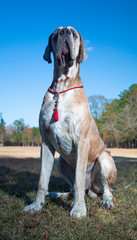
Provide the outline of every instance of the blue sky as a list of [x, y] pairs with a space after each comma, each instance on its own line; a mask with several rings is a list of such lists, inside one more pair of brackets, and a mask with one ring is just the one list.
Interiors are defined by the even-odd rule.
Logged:
[[5, 0], [0, 2], [0, 110], [7, 125], [12, 124], [15, 119], [24, 118], [26, 124], [33, 126], [38, 126], [38, 117], [43, 97], [52, 80], [53, 72], [53, 64], [46, 63], [43, 59], [43, 54], [48, 41], [48, 37], [58, 26], [72, 26], [81, 33], [86, 46], [88, 57], [86, 61], [82, 63], [80, 72], [87, 95], [102, 95], [108, 98], [117, 98], [120, 92], [129, 88], [132, 84], [137, 83], [137, 0], [111, 0], [107, 1], [91, 0], [80, 1], [76, 0], [62, 1], [27, 0], [14, 1]]

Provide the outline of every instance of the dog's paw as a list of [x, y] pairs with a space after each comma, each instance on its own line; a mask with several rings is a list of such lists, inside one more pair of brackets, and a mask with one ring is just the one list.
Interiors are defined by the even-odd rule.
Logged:
[[100, 207], [105, 208], [109, 208], [109, 209], [113, 207], [114, 205], [113, 201], [108, 199], [103, 199], [102, 201], [101, 199], [100, 206]]
[[34, 212], [39, 211], [41, 210], [44, 204], [42, 203], [38, 204], [34, 201], [33, 203], [27, 206], [23, 209], [23, 211], [28, 212], [28, 211], [31, 212], [32, 215]]
[[74, 205], [74, 207], [72, 209], [70, 213], [70, 216], [74, 218], [79, 218], [86, 217], [86, 208], [85, 203], [79, 203], [81, 204]]

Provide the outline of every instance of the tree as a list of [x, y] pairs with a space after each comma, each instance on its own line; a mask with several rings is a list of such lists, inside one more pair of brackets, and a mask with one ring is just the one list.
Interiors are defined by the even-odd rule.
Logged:
[[8, 125], [6, 128], [6, 136], [5, 141], [6, 145], [11, 145], [12, 139], [12, 137], [15, 131], [15, 129], [12, 125]]
[[103, 132], [101, 118], [102, 113], [106, 111], [105, 108], [106, 106], [109, 102], [110, 101], [103, 96], [99, 95], [94, 95], [89, 97], [89, 101], [90, 109], [96, 123], [100, 133], [101, 137], [103, 137]]
[[20, 120], [15, 120], [13, 124], [14, 129], [14, 133], [11, 139], [11, 141], [19, 145], [21, 145], [22, 138], [22, 134], [21, 136], [23, 129], [24, 131], [25, 126], [24, 119], [18, 119]]
[[33, 135], [33, 139], [32, 137], [33, 141], [33, 145], [40, 145], [41, 144], [41, 140], [40, 131], [38, 127], [33, 127], [32, 131]]
[[13, 125], [17, 131], [21, 133], [24, 129], [25, 126], [24, 119], [20, 118], [22, 119], [16, 120], [14, 121]]
[[130, 94], [128, 103], [127, 103], [123, 109], [122, 114], [123, 112], [123, 119], [125, 119], [125, 120], [123, 124], [122, 132], [123, 138], [127, 144], [128, 147], [132, 148], [136, 145], [137, 141], [137, 91], [134, 89], [132, 93], [133, 94]]
[[105, 109], [106, 103], [107, 105], [109, 101], [104, 96], [98, 95], [92, 95], [94, 96], [90, 96], [89, 99], [89, 103], [91, 112], [94, 118], [99, 119], [101, 117], [102, 113], [103, 111], [104, 113]]
[[111, 102], [111, 103], [106, 105], [105, 107], [105, 111], [103, 112], [102, 113], [100, 120], [103, 132], [104, 141], [106, 142], [108, 146], [115, 147], [115, 146], [120, 147], [133, 147], [137, 146], [137, 84], [132, 84], [134, 85], [130, 86], [129, 90], [125, 90], [119, 95], [120, 99], [116, 99]]
[[2, 116], [2, 113], [0, 113], [0, 127], [5, 127], [6, 124]]
[[119, 94], [120, 99], [119, 100], [120, 107], [123, 108], [128, 102], [129, 104], [129, 100], [130, 101], [132, 96], [137, 90], [137, 84], [134, 84], [130, 86], [128, 90], [125, 90]]
[[27, 126], [23, 129], [22, 134], [22, 143], [28, 146], [29, 146], [32, 141], [33, 132], [32, 128], [29, 128], [29, 126]]
[[2, 116], [2, 113], [0, 113], [0, 145], [3, 145], [4, 141], [5, 133], [5, 124], [6, 124]]

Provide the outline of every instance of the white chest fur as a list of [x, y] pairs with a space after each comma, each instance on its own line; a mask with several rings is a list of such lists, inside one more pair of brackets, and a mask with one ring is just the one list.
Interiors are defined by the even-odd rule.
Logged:
[[64, 94], [60, 95], [59, 100], [58, 110], [59, 116], [59, 121], [54, 121], [55, 104], [55, 100], [54, 96], [55, 95], [48, 92], [47, 95], [47, 103], [46, 100], [42, 106], [40, 116], [40, 127], [44, 133], [43, 133], [49, 140], [52, 144], [56, 151], [59, 152], [62, 157], [72, 165], [74, 166], [76, 157], [75, 154], [76, 154], [75, 149], [75, 145], [78, 139], [79, 131], [78, 132], [78, 127], [80, 123], [79, 117], [77, 112], [73, 110], [73, 107], [70, 100], [69, 102], [68, 99], [71, 99], [73, 92], [68, 92]]

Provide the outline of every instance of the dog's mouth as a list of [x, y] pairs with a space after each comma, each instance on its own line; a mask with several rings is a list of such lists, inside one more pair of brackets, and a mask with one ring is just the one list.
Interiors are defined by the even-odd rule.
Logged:
[[65, 68], [63, 67], [68, 67], [70, 68], [73, 64], [74, 58], [73, 60], [72, 54], [71, 47], [68, 41], [64, 41], [66, 42], [62, 43], [59, 49], [58, 56], [57, 55], [57, 60], [59, 67]]

